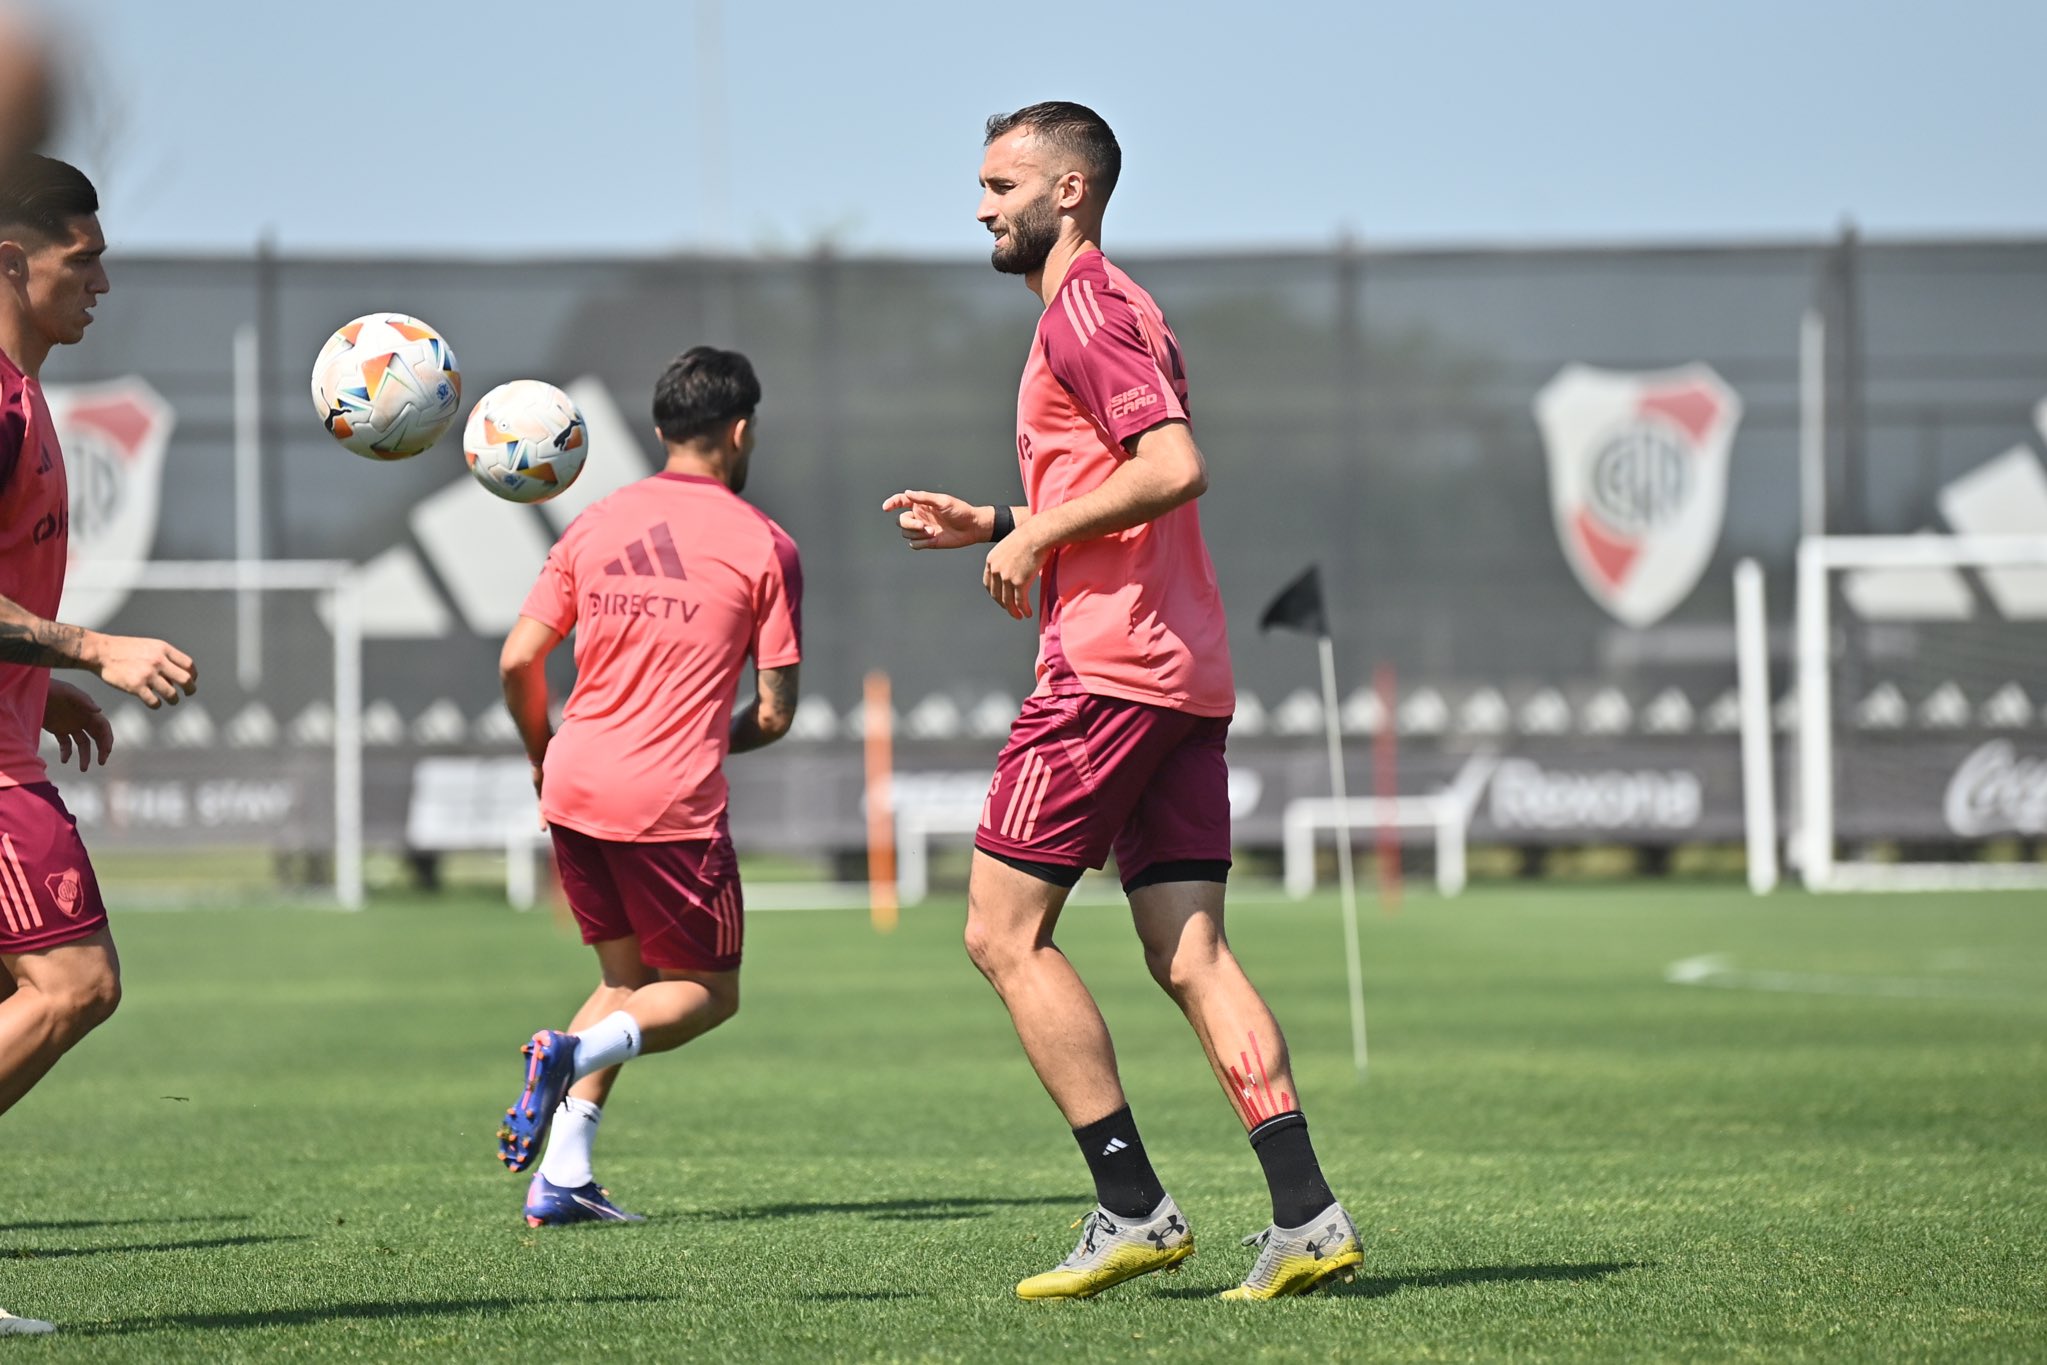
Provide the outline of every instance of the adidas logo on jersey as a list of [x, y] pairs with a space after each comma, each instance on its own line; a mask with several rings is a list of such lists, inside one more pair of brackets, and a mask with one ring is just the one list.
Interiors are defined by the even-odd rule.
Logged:
[[657, 523], [645, 532], [642, 539], [628, 543], [623, 560], [615, 559], [605, 565], [603, 572], [610, 576], [622, 576], [628, 573], [641, 576], [661, 575], [671, 579], [686, 581], [687, 577], [669, 528], [663, 523]]

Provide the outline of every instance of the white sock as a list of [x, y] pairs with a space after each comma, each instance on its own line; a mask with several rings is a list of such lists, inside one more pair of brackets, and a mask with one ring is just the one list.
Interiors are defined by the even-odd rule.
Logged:
[[592, 1183], [592, 1146], [602, 1114], [600, 1105], [570, 1096], [564, 1099], [553, 1120], [540, 1174], [553, 1185], [574, 1189]]
[[614, 1012], [590, 1027], [576, 1034], [575, 1075], [578, 1080], [607, 1067], [631, 1060], [639, 1055], [642, 1041], [639, 1026], [630, 1014], [622, 1010]]

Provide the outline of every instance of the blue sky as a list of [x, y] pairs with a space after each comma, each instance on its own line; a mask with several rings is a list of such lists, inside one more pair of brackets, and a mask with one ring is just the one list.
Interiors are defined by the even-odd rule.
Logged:
[[849, 251], [981, 254], [985, 241], [973, 219], [980, 122], [990, 112], [1053, 96], [1095, 104], [1119, 131], [1127, 166], [1109, 222], [1109, 245], [1162, 250], [1324, 244], [1345, 231], [1384, 245], [1823, 237], [1850, 216], [1871, 234], [2047, 234], [2047, 176], [2041, 175], [2047, 7], [2036, 0], [1666, 3], [1108, 3], [1074, 6], [723, 3], [721, 81], [706, 84], [701, 6], [693, 0], [434, 0], [415, 10], [232, 0], [63, 0], [86, 74], [62, 147], [103, 181], [109, 234], [125, 250], [236, 250], [270, 230], [285, 250], [522, 254], [646, 252], [721, 245], [791, 252], [828, 240]]

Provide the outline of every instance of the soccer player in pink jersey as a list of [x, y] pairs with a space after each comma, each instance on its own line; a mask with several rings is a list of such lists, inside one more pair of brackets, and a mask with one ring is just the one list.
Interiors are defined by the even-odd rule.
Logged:
[[[507, 702], [528, 751], [568, 905], [599, 961], [600, 982], [565, 1031], [542, 1030], [525, 1047], [525, 1081], [500, 1133], [499, 1156], [514, 1171], [524, 1170], [547, 1144], [524, 1205], [529, 1224], [638, 1220], [613, 1204], [591, 1171], [591, 1141], [621, 1064], [639, 1055], [675, 1049], [731, 1018], [738, 1009], [743, 917], [737, 862], [727, 825], [726, 754], [760, 748], [787, 733], [798, 700], [802, 579], [796, 544], [773, 520], [743, 500], [761, 388], [748, 360], [736, 352], [697, 346], [674, 361], [656, 386], [653, 417], [668, 455], [665, 470], [608, 496], [579, 515], [557, 543], [502, 650], [501, 673]], [[558, 733], [551, 733], [544, 659], [573, 629], [577, 675]], [[734, 717], [731, 703], [749, 656], [756, 671], [756, 699]]]
[[[38, 751], [42, 731], [57, 738], [60, 762], [76, 759], [82, 772], [111, 754], [113, 732], [99, 705], [82, 690], [50, 678], [52, 668], [80, 668], [155, 708], [196, 690], [196, 668], [190, 657], [161, 640], [112, 636], [56, 622], [67, 566], [69, 497], [64, 461], [39, 378], [51, 350], [82, 341], [98, 300], [109, 291], [96, 190], [81, 172], [65, 163], [30, 153], [0, 167], [0, 969], [0, 1113], [22, 1098], [64, 1053], [113, 1013], [121, 992], [118, 959], [91, 861]], [[0, 1313], [0, 1333], [50, 1330], [49, 1325]]]
[[1310, 1143], [1279, 1026], [1231, 952], [1224, 933], [1224, 886], [1231, 858], [1225, 739], [1235, 699], [1223, 606], [1194, 503], [1208, 487], [1207, 464], [1192, 435], [1182, 351], [1156, 303], [1100, 251], [1102, 215], [1120, 171], [1120, 148], [1104, 120], [1081, 105], [1051, 101], [988, 121], [978, 218], [994, 235], [993, 266], [1023, 279], [1045, 304], [1022, 374], [1016, 440], [1026, 505], [975, 505], [945, 494], [910, 490], [885, 501], [913, 549], [941, 549], [991, 542], [982, 577], [993, 600], [1017, 620], [1032, 616], [1031, 586], [1039, 585], [1037, 682], [1001, 754], [979, 827], [970, 879], [966, 949], [1005, 1003], [1032, 1065], [1069, 1124], [1094, 1177], [1099, 1204], [1067, 1261], [1016, 1286], [1025, 1299], [1088, 1297], [1133, 1276], [1176, 1265], [1194, 1250], [1189, 1224], [1154, 1172], [1121, 1087], [1112, 1042], [1095, 1002], [1052, 936], [1071, 887], [1113, 851], [1150, 972], [1186, 1015], [1237, 1110], [1267, 1178], [1274, 1216], [1251, 1274], [1223, 1297], [1261, 1299], [1306, 1292], [1362, 1263], [1355, 1225], [1327, 1187]]

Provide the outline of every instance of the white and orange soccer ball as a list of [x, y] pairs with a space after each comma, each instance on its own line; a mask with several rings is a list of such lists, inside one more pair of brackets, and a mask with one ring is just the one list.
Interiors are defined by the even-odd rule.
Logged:
[[433, 328], [415, 318], [397, 313], [374, 313], [353, 320], [335, 332], [320, 351], [310, 379], [313, 402], [329, 432], [344, 446], [365, 458], [387, 461], [411, 457], [429, 448], [449, 429], [459, 413], [461, 386], [459, 366], [451, 347]]
[[561, 389], [541, 381], [517, 379], [487, 392], [470, 413], [463, 440], [465, 456], [476, 479], [494, 495], [518, 503], [540, 503], [567, 489], [581, 473], [588, 453], [586, 421], [572, 399]]

